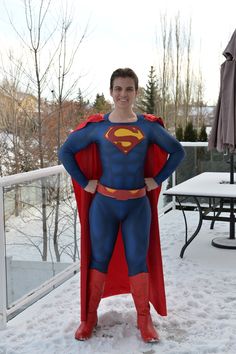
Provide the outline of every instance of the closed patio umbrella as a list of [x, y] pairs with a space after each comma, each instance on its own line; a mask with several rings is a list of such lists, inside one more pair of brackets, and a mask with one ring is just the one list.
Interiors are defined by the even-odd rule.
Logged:
[[[219, 96], [215, 112], [215, 116], [208, 144], [209, 150], [216, 148], [220, 152], [228, 152], [230, 157], [230, 184], [234, 184], [234, 155], [236, 152], [236, 30], [235, 30], [230, 40], [223, 53], [226, 59], [221, 66], [220, 79], [220, 89]], [[231, 199], [230, 206], [230, 227], [229, 238], [217, 238], [211, 241], [215, 247], [236, 249], [235, 228], [234, 201]]]

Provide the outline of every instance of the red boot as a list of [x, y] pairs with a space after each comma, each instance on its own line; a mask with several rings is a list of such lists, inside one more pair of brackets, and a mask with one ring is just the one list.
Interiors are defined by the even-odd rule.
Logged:
[[89, 291], [88, 310], [87, 317], [86, 321], [82, 321], [80, 325], [75, 334], [75, 339], [83, 341], [88, 339], [91, 337], [93, 330], [96, 325], [98, 320], [97, 315], [97, 309], [101, 299], [103, 293], [105, 282], [106, 274], [91, 268], [89, 276]]
[[137, 324], [144, 342], [159, 342], [159, 336], [153, 325], [152, 320], [150, 313], [149, 298], [149, 277], [148, 273], [140, 273], [136, 275], [129, 277], [131, 291], [134, 301], [138, 316]]

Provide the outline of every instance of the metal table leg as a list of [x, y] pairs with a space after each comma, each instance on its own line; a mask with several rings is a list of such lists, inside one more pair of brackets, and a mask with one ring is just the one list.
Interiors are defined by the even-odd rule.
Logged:
[[[216, 215], [214, 214], [215, 217], [218, 218], [216, 217], [220, 216], [221, 213], [224, 205], [224, 198], [221, 198], [220, 201], [219, 210], [216, 214]], [[210, 225], [210, 229], [213, 229], [214, 227], [215, 221], [216, 221], [213, 217], [213, 219]]]
[[187, 221], [184, 209], [178, 197], [176, 197], [179, 204], [184, 217], [185, 225], [185, 243], [181, 250], [180, 255], [181, 258], [183, 258], [184, 253], [189, 244], [190, 244], [200, 231], [202, 225], [203, 217], [202, 209], [198, 200], [197, 197], [193, 196], [194, 201], [195, 200], [199, 214], [199, 221], [196, 229], [190, 238], [188, 238], [188, 232]]

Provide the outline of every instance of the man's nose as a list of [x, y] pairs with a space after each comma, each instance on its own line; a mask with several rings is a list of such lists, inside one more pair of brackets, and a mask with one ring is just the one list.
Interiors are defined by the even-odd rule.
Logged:
[[121, 95], [124, 96], [126, 96], [127, 93], [125, 89], [121, 91]]

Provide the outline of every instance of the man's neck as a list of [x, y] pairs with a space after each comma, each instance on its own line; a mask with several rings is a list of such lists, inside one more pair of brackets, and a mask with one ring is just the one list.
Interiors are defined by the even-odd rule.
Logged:
[[137, 117], [135, 113], [131, 110], [125, 111], [127, 110], [120, 110], [116, 109], [112, 111], [109, 116], [109, 120], [113, 122], [130, 122], [137, 121]]

